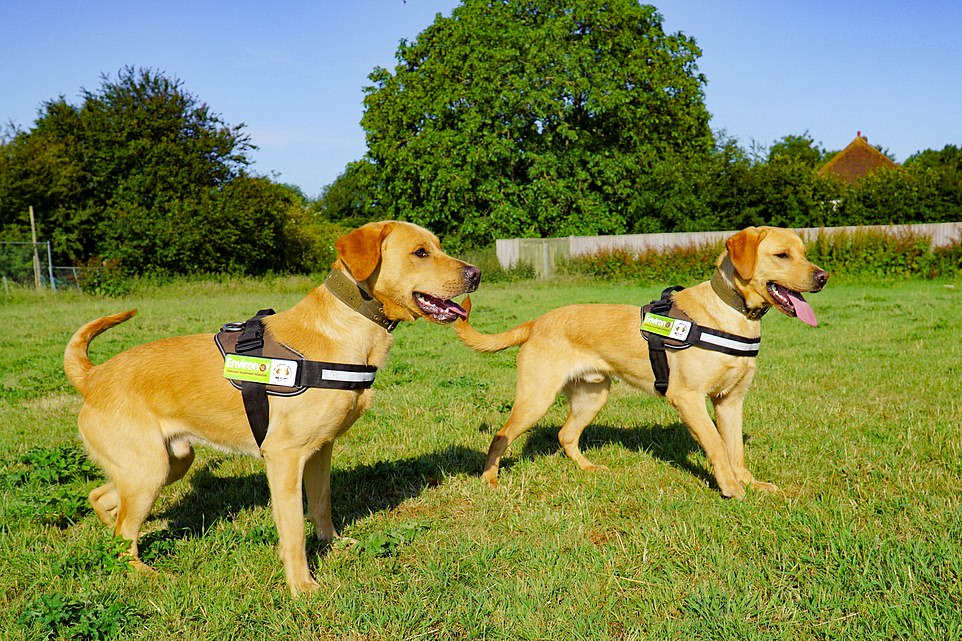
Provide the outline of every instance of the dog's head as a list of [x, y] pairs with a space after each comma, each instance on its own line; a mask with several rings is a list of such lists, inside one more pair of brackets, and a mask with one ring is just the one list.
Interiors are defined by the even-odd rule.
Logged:
[[395, 221], [368, 223], [337, 240], [336, 244], [337, 260], [334, 267], [344, 269], [363, 287], [383, 305], [386, 316], [393, 320], [412, 321], [422, 317], [440, 323], [448, 323], [467, 315], [464, 309], [450, 298], [476, 290], [482, 274], [478, 268], [444, 253], [436, 236], [424, 228], [410, 223]]
[[726, 251], [719, 260], [719, 267], [725, 269], [726, 260], [730, 262], [732, 285], [744, 301], [748, 310], [759, 310], [774, 307], [789, 316], [796, 316], [813, 327], [816, 323], [814, 312], [802, 296], [801, 292], [819, 292], [828, 281], [829, 273], [807, 260], [803, 241], [797, 234], [789, 230], [772, 227], [750, 227], [734, 235], [726, 241]]

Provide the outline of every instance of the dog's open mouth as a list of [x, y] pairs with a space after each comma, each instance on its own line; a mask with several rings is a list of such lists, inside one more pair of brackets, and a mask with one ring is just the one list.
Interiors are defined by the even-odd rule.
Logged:
[[807, 324], [814, 327], [818, 325], [813, 309], [800, 293], [782, 286], [774, 282], [767, 283], [767, 289], [772, 298], [777, 304], [778, 308], [784, 313], [789, 316], [795, 316]]
[[414, 292], [413, 296], [415, 302], [422, 312], [428, 317], [438, 322], [445, 323], [449, 323], [461, 318], [466, 319], [468, 315], [465, 309], [451, 300], [445, 300], [420, 292]]

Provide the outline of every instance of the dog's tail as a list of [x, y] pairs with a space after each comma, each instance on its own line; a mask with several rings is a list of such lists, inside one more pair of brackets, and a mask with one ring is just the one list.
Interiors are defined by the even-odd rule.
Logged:
[[[456, 334], [462, 342], [478, 352], [495, 352], [503, 350], [509, 347], [520, 345], [527, 341], [530, 335], [532, 321], [526, 322], [506, 332], [498, 334], [483, 334], [477, 331], [469, 322], [467, 316], [456, 321], [454, 327]], [[462, 306], [469, 315], [471, 307], [471, 300], [468, 296], [462, 303]]]
[[137, 313], [136, 308], [121, 313], [100, 318], [86, 324], [76, 331], [67, 344], [64, 355], [64, 370], [68, 378], [73, 385], [81, 394], [85, 394], [87, 375], [95, 367], [88, 355], [88, 345], [97, 336], [107, 330], [129, 319]]

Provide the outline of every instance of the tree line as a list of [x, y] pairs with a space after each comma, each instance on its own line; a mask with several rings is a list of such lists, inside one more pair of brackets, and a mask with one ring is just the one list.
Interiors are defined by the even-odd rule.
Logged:
[[375, 68], [369, 76], [362, 122], [369, 149], [315, 198], [249, 170], [253, 143], [242, 125], [229, 125], [176, 80], [154, 71], [127, 67], [72, 106], [62, 96], [44, 103], [31, 129], [8, 126], [0, 138], [0, 242], [29, 240], [28, 206], [35, 207], [41, 237], [52, 241], [57, 264], [115, 263], [126, 273], [321, 271], [330, 263], [332, 239], [343, 229], [374, 219], [395, 218], [419, 223], [437, 232], [454, 252], [483, 247], [500, 238], [736, 229], [761, 224], [798, 227], [952, 221], [962, 219], [962, 149], [952, 145], [915, 154], [897, 169], [879, 171], [852, 185], [815, 171], [833, 156], [806, 133], [789, 135], [765, 148], [746, 148], [737, 140], [710, 129], [696, 39], [682, 33], [665, 33], [659, 11], [631, 0], [533, 0], [529, 2], [466, 0], [447, 17], [439, 16], [414, 40], [399, 43], [394, 70]]
[[401, 42], [394, 70], [376, 69], [369, 77], [363, 122], [369, 151], [325, 191], [321, 209], [329, 218], [361, 221], [381, 217], [407, 218], [431, 227], [457, 248], [489, 244], [497, 238], [719, 230], [764, 224], [795, 227], [951, 221], [962, 219], [962, 150], [952, 145], [912, 155], [900, 169], [876, 172], [853, 185], [815, 172], [834, 155], [805, 133], [788, 135], [766, 148], [746, 148], [723, 132], [710, 132], [703, 90], [707, 79], [697, 71], [700, 50], [692, 37], [664, 32], [658, 9], [629, 0], [600, 3], [593, 0], [524, 2], [467, 0], [448, 17], [439, 17], [413, 42]]
[[312, 257], [311, 222], [300, 191], [248, 172], [252, 144], [242, 125], [230, 126], [177, 81], [155, 71], [127, 67], [115, 79], [104, 77], [98, 91], [83, 90], [81, 105], [71, 105], [62, 96], [44, 103], [30, 131], [8, 125], [0, 142], [0, 240], [21, 241], [31, 238], [26, 213], [31, 205], [37, 213], [38, 236], [51, 241], [57, 265], [116, 264], [128, 274], [222, 272], [261, 273], [269, 271], [306, 269]]

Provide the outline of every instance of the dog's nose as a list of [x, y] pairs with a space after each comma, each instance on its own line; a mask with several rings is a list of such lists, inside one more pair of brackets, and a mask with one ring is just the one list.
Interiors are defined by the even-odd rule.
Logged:
[[813, 279], [817, 286], [819, 290], [823, 288], [826, 284], [829, 279], [829, 273], [826, 271], [821, 269], [817, 269], [813, 276]]
[[463, 270], [463, 279], [468, 291], [475, 291], [480, 283], [481, 275], [481, 270], [473, 265], [466, 265]]

